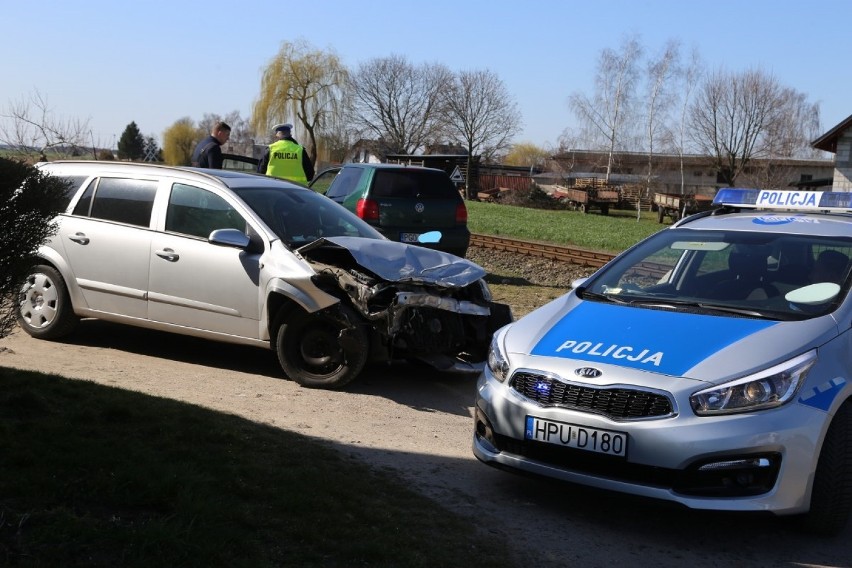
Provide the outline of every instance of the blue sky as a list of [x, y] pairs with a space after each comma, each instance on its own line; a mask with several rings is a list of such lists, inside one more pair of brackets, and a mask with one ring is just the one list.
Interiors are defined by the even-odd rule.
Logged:
[[618, 49], [626, 36], [635, 34], [648, 53], [658, 53], [669, 39], [679, 39], [686, 53], [695, 46], [708, 67], [737, 71], [758, 67], [774, 75], [781, 84], [807, 94], [809, 102], [820, 103], [823, 133], [852, 114], [852, 66], [845, 43], [852, 14], [852, 0], [795, 1], [791, 0], [636, 0], [570, 1], [438, 0], [411, 2], [404, 0], [326, 0], [246, 3], [235, 1], [89, 0], [85, 2], [0, 0], [3, 28], [0, 40], [2, 79], [0, 83], [0, 115], [7, 114], [10, 105], [37, 92], [46, 97], [56, 119], [87, 119], [97, 145], [108, 145], [134, 120], [143, 134], [161, 138], [162, 132], [179, 118], [201, 119], [205, 113], [223, 114], [236, 110], [247, 119], [259, 89], [261, 72], [285, 40], [305, 39], [316, 48], [334, 50], [351, 69], [371, 59], [397, 54], [416, 64], [438, 62], [455, 71], [489, 69], [501, 77], [523, 114], [523, 126], [514, 141], [554, 146], [565, 128], [576, 125], [567, 101], [572, 92], [593, 93], [593, 81], [599, 54], [604, 48]]

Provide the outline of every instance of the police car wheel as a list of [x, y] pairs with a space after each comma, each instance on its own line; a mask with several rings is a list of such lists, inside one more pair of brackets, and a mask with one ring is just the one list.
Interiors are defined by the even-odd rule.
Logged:
[[46, 265], [37, 265], [32, 268], [25, 279], [19, 292], [17, 319], [21, 328], [32, 337], [49, 340], [63, 337], [70, 334], [80, 320], [74, 313], [67, 287], [61, 275], [53, 267]]
[[275, 342], [279, 363], [287, 376], [302, 386], [312, 388], [338, 389], [352, 381], [363, 370], [368, 354], [368, 337], [355, 312], [347, 306], [337, 305], [331, 313], [323, 314], [294, 313], [279, 324]]
[[812, 490], [810, 511], [801, 517], [802, 526], [807, 532], [825, 535], [836, 535], [845, 528], [852, 508], [852, 399], [843, 404], [834, 417], [825, 438], [818, 462]]

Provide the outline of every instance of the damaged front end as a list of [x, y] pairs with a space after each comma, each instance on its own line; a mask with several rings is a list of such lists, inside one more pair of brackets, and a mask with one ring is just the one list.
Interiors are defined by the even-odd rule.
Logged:
[[389, 360], [398, 358], [419, 359], [443, 370], [478, 371], [485, 358], [492, 333], [513, 319], [508, 305], [493, 302], [484, 278], [485, 270], [467, 260], [435, 250], [390, 241], [349, 237], [318, 239], [298, 251], [314, 268], [317, 274], [314, 278], [318, 287], [338, 296], [343, 292], [347, 301], [368, 324], [372, 331], [372, 358]]

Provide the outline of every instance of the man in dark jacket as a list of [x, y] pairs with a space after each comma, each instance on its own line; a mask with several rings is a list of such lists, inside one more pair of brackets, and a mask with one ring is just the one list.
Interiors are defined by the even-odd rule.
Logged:
[[220, 121], [215, 124], [212, 129], [211, 134], [198, 143], [193, 153], [191, 161], [191, 166], [198, 167], [216, 169], [222, 169], [223, 161], [221, 146], [229, 140], [231, 132], [231, 127], [227, 124]]
[[291, 137], [292, 124], [281, 124], [274, 127], [275, 141], [266, 150], [258, 165], [257, 172], [295, 182], [305, 185], [314, 178], [314, 168], [305, 148]]

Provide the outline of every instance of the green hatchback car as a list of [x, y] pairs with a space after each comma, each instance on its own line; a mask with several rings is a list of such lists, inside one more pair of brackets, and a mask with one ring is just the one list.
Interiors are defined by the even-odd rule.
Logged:
[[[463, 199], [447, 173], [440, 169], [390, 164], [351, 163], [321, 171], [309, 186], [350, 210], [390, 240], [424, 246], [464, 257], [470, 243], [470, 233], [467, 226], [467, 210]], [[438, 242], [423, 242], [422, 235], [438, 231], [441, 236]]]

